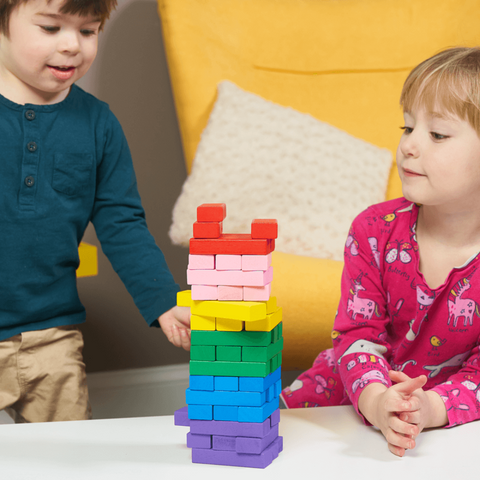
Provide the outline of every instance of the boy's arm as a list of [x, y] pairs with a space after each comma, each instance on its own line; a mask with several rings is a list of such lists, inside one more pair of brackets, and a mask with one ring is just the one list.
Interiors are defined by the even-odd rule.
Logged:
[[98, 151], [97, 156], [100, 160], [97, 165], [96, 176], [96, 194], [91, 219], [104, 252], [125, 285], [140, 312], [150, 326], [159, 326], [157, 318], [176, 305], [176, 295], [179, 290], [168, 267], [163, 254], [156, 244], [147, 227], [145, 215], [137, 188], [137, 184], [129, 148], [121, 127], [114, 115], [108, 110], [103, 134], [97, 139]]

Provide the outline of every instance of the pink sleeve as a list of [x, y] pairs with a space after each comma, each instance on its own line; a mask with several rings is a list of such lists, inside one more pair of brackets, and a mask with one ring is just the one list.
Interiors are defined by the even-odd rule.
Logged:
[[480, 419], [480, 347], [478, 344], [471, 352], [470, 356], [463, 365], [462, 369], [449, 377], [448, 381], [432, 388], [431, 390], [437, 392], [441, 397], [445, 404], [449, 422], [447, 427], [450, 427]]
[[386, 328], [390, 321], [387, 311], [387, 299], [382, 284], [381, 275], [374, 258], [374, 254], [368, 240], [374, 232], [366, 232], [367, 223], [363, 213], [353, 222], [345, 248], [345, 262], [341, 284], [341, 298], [334, 326], [335, 335], [334, 350], [340, 375], [349, 397], [357, 411], [361, 415], [358, 409], [358, 399], [365, 386], [374, 382], [379, 382], [389, 386], [393, 385], [388, 375], [390, 368], [386, 360], [391, 352], [391, 347], [387, 340]]

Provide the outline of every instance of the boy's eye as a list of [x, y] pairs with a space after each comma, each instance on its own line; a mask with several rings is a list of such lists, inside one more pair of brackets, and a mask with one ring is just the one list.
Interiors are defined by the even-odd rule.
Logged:
[[59, 31], [60, 29], [60, 27], [55, 26], [41, 25], [40, 27], [45, 31], [49, 33], [54, 33]]
[[91, 36], [96, 34], [96, 31], [94, 30], [87, 29], [83, 29], [80, 31], [82, 35], [87, 36]]
[[413, 132], [413, 128], [411, 127], [404, 126], [399, 128], [402, 130], [403, 130], [405, 134], [409, 134]]

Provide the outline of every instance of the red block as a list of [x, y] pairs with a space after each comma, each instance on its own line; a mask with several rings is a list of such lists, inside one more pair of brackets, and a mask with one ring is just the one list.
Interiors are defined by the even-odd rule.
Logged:
[[222, 203], [218, 203], [216, 204], [203, 204], [197, 207], [197, 222], [222, 222], [226, 217], [226, 204]]
[[272, 239], [252, 239], [251, 234], [223, 234], [220, 238], [214, 239], [202, 239], [194, 238], [190, 239], [190, 254], [195, 255], [221, 254], [238, 255], [267, 255], [273, 251], [275, 247], [275, 241]]
[[219, 238], [223, 232], [223, 226], [222, 222], [198, 222], [198, 221], [193, 224], [193, 234], [194, 238], [210, 239]]
[[278, 236], [278, 227], [277, 220], [273, 219], [257, 219], [253, 221], [251, 227], [251, 232], [252, 238], [257, 239], [276, 239]]

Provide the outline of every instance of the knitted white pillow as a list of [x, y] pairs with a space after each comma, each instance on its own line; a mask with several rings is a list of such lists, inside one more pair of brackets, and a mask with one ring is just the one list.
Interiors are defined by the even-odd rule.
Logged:
[[196, 207], [204, 203], [226, 203], [227, 217], [222, 228], [225, 233], [250, 233], [251, 220], [259, 218], [276, 218], [279, 226], [279, 236], [276, 242], [276, 251], [339, 260], [343, 260], [343, 249], [350, 225], [355, 216], [370, 205], [384, 200], [392, 161], [391, 153], [350, 135], [309, 115], [273, 103], [241, 89], [229, 81], [223, 81], [218, 86], [218, 97], [198, 147], [191, 172], [174, 207], [172, 224], [169, 233], [172, 243], [187, 246], [193, 234], [192, 226], [196, 218]]

